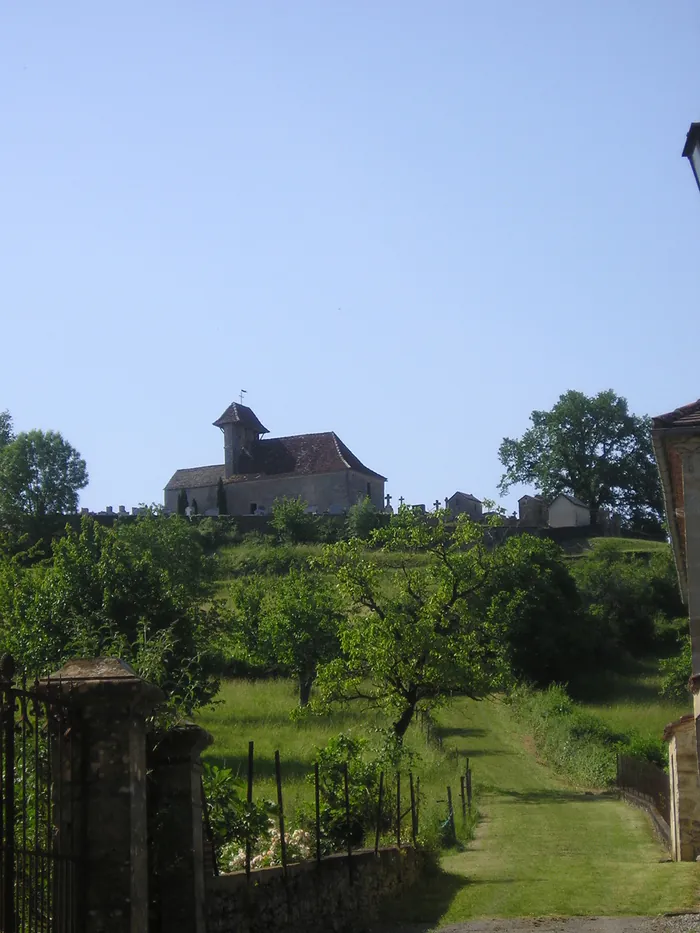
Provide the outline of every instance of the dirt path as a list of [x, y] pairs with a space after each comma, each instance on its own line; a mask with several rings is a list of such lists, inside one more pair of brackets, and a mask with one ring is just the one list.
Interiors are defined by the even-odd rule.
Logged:
[[[682, 928], [674, 918], [659, 918], [659, 914], [695, 909], [700, 881], [700, 865], [672, 863], [652, 833], [648, 816], [609, 795], [588, 794], [571, 789], [535, 760], [504, 706], [486, 702], [454, 708], [447, 723], [447, 741], [470, 756], [483, 819], [475, 840], [466, 851], [443, 859], [444, 873], [404, 899], [394, 917], [396, 933], [436, 929], [449, 933], [498, 933], [511, 930], [544, 933], [626, 933], [633, 931], [699, 930], [700, 922]], [[572, 917], [582, 918], [568, 921], [543, 920], [486, 922], [479, 918]]]

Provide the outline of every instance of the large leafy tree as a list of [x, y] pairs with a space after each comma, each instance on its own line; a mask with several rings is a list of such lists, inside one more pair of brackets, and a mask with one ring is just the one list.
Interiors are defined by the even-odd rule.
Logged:
[[79, 490], [88, 485], [87, 465], [78, 452], [58, 432], [37, 430], [21, 433], [12, 439], [11, 422], [0, 423], [0, 514], [10, 520], [25, 517], [41, 520], [48, 515], [77, 511]]
[[394, 736], [401, 742], [417, 710], [435, 707], [457, 692], [480, 698], [504, 684], [507, 674], [507, 651], [498, 614], [481, 611], [474, 598], [487, 582], [488, 565], [482, 527], [460, 517], [455, 531], [448, 527], [448, 512], [437, 512], [432, 523], [403, 506], [387, 528], [373, 533], [373, 543], [387, 550], [422, 554], [416, 564], [401, 558], [401, 569], [390, 580], [357, 539], [328, 546], [319, 562], [324, 569], [335, 574], [337, 585], [352, 609], [340, 629], [342, 655], [319, 668], [319, 706], [361, 698], [385, 712], [391, 719]]
[[596, 524], [601, 508], [617, 511], [632, 526], [658, 526], [663, 515], [660, 483], [651, 445], [650, 418], [630, 413], [627, 401], [609, 389], [594, 396], [571, 390], [563, 394], [550, 411], [532, 411], [530, 418], [532, 425], [520, 439], [505, 438], [499, 449], [499, 458], [505, 469], [499, 488], [504, 494], [515, 483], [532, 484], [545, 498], [550, 499], [563, 492], [575, 496], [590, 506], [592, 522]]
[[300, 707], [308, 704], [319, 665], [338, 655], [339, 649], [338, 629], [341, 615], [337, 597], [327, 581], [320, 575], [305, 569], [292, 568], [286, 577], [266, 581], [257, 575], [232, 587], [232, 600], [234, 608], [234, 631], [236, 639], [254, 663], [284, 670], [297, 678], [299, 685], [299, 697]]
[[176, 518], [148, 516], [133, 524], [106, 529], [87, 516], [81, 519], [80, 528], [53, 542], [51, 560], [26, 566], [21, 555], [0, 562], [0, 653], [10, 653], [29, 674], [47, 674], [69, 658], [112, 655], [130, 662], [143, 677], [161, 686], [174, 706], [187, 714], [210, 699], [217, 691], [215, 644], [220, 625], [220, 609], [213, 601], [204, 607], [202, 600], [213, 559], [204, 556], [195, 530], [186, 522]]

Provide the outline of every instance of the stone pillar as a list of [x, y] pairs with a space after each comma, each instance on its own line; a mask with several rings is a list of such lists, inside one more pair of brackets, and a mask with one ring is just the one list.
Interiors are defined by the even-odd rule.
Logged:
[[68, 784], [61, 791], [78, 804], [75, 837], [82, 840], [79, 901], [83, 918], [82, 933], [148, 933], [148, 880], [146, 770], [146, 718], [163, 696], [160, 689], [143, 681], [126, 663], [110, 658], [70, 661], [44, 684], [50, 693], [53, 688], [67, 694], [78, 712], [77, 735], [72, 739], [73, 755], [80, 765], [64, 771]]
[[185, 724], [153, 738], [149, 756], [151, 790], [149, 822], [152, 829], [152, 901], [158, 930], [164, 933], [205, 933], [205, 889], [203, 820], [201, 782], [202, 770], [200, 754], [213, 740], [210, 734], [194, 724]]
[[678, 861], [693, 861], [700, 852], [700, 780], [698, 776], [696, 741], [693, 715], [688, 715], [666, 727], [664, 737], [669, 743], [669, 775], [671, 804], [670, 827], [672, 857]]

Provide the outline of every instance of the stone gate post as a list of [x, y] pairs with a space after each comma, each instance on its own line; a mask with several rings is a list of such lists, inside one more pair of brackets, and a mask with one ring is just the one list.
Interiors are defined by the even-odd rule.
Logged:
[[151, 883], [153, 887], [151, 901], [154, 906], [155, 931], [166, 933], [205, 933], [205, 896], [202, 779], [201, 751], [214, 741], [209, 733], [194, 724], [187, 723], [162, 734], [150, 736], [149, 764], [151, 792], [149, 798], [150, 809], [149, 820], [152, 836], [151, 856], [152, 860]]
[[146, 718], [163, 698], [162, 691], [138, 677], [128, 665], [118, 659], [99, 658], [71, 661], [44, 683], [50, 692], [53, 687], [70, 695], [71, 703], [80, 712], [78, 734], [73, 740], [76, 767], [66, 771], [63, 793], [69, 795], [77, 806], [77, 837], [81, 839], [80, 902], [84, 933], [148, 933], [148, 878], [146, 768]]

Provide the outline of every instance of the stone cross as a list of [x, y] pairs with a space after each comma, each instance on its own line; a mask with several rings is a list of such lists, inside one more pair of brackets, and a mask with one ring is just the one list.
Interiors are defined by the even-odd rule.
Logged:
[[440, 507], [440, 503], [438, 499], [437, 498], [433, 504], [436, 512], [437, 511], [438, 511]]
[[449, 498], [447, 497], [445, 497], [444, 501], [445, 505], [445, 509], [448, 509], [449, 507]]
[[389, 508], [391, 504], [391, 501], [392, 497], [390, 494], [386, 494], [385, 498], [386, 500], [386, 507]]
[[399, 502], [400, 506], [403, 506], [405, 501], [404, 497], [402, 495], [399, 499]]

